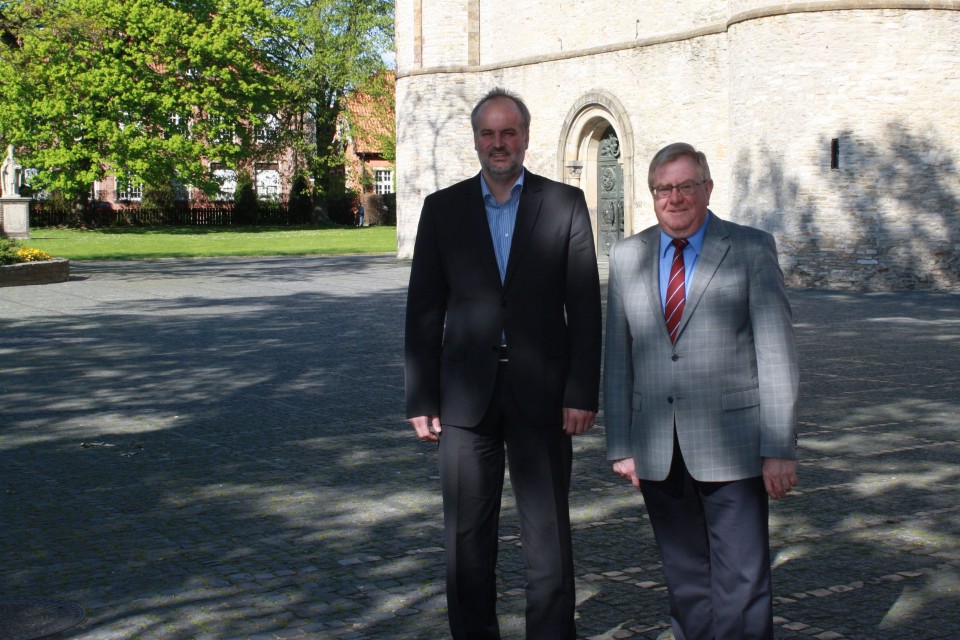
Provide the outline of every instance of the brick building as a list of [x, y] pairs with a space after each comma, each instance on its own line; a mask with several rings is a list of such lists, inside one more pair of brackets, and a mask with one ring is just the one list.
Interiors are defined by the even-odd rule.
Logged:
[[395, 129], [394, 91], [395, 87], [395, 73], [387, 72], [373, 82], [374, 92], [355, 92], [349, 96], [346, 105], [349, 123], [343, 136], [346, 142], [345, 154], [346, 188], [357, 192], [368, 213], [365, 224], [383, 222], [383, 217], [378, 213], [384, 210], [383, 196], [395, 193], [395, 166], [386, 148], [392, 145]]
[[[344, 165], [340, 171], [345, 172], [345, 188], [357, 192], [365, 201], [372, 196], [394, 193], [394, 164], [385, 158], [384, 144], [393, 137], [395, 119], [393, 103], [395, 78], [392, 72], [376, 85], [380, 90], [376, 94], [356, 92], [347, 97], [338, 132], [344, 153]], [[221, 162], [206, 163], [211, 173], [219, 179], [222, 186], [219, 193], [213, 196], [214, 200], [232, 201], [236, 190], [238, 170], [249, 171], [257, 199], [285, 201], [288, 197], [298, 162], [291, 148], [276, 144], [278, 122], [269, 122], [256, 132], [256, 142], [260, 150], [258, 158], [243, 167], [234, 167]], [[145, 185], [138, 182], [121, 182], [114, 175], [109, 175], [93, 184], [93, 196], [95, 201], [117, 208], [141, 202]], [[177, 193], [179, 200], [205, 199], [199, 190], [181, 186]]]

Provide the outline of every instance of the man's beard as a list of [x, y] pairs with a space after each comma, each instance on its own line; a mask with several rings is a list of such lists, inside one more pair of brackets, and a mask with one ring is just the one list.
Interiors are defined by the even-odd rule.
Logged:
[[508, 153], [506, 156], [508, 160], [508, 164], [495, 164], [491, 161], [491, 157], [495, 151], [486, 156], [484, 162], [482, 162], [484, 169], [490, 174], [496, 176], [511, 176], [519, 170], [520, 164], [516, 156]]

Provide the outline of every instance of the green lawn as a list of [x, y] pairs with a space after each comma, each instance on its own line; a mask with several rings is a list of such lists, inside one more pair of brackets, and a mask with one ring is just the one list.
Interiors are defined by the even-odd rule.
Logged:
[[164, 227], [142, 228], [125, 227], [85, 230], [42, 228], [31, 229], [30, 238], [20, 242], [25, 246], [43, 250], [54, 256], [76, 260], [132, 260], [183, 257], [310, 255], [332, 255], [397, 252], [396, 227], [378, 226], [359, 228], [332, 228], [326, 229], [279, 227]]

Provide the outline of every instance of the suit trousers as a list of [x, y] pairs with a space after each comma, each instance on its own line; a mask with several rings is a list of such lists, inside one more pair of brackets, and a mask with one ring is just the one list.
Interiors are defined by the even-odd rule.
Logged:
[[768, 527], [769, 504], [761, 476], [729, 482], [701, 482], [694, 479], [687, 469], [675, 435], [673, 462], [668, 476], [664, 481], [641, 480], [641, 488], [660, 553], [668, 588], [672, 626], [677, 640], [765, 640], [773, 638], [772, 597]]
[[576, 636], [574, 620], [575, 596], [574, 573], [568, 502], [572, 465], [572, 439], [563, 433], [559, 417], [556, 425], [532, 425], [526, 421], [508, 382], [509, 364], [500, 363], [493, 397], [483, 420], [473, 429], [444, 425], [439, 443], [439, 462], [443, 501], [446, 552], [448, 616], [454, 640], [500, 640], [496, 609], [496, 566], [498, 550], [498, 528], [506, 458], [520, 520], [521, 541], [526, 573], [526, 640], [574, 640]]

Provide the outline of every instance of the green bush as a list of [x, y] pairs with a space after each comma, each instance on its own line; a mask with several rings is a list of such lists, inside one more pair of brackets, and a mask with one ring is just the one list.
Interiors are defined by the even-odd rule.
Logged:
[[19, 262], [18, 252], [21, 246], [16, 240], [0, 236], [0, 265], [5, 265], [14, 264]]
[[327, 213], [329, 220], [335, 224], [345, 226], [351, 226], [355, 225], [354, 207], [356, 202], [357, 194], [349, 191], [348, 193], [336, 196], [330, 196], [326, 198]]
[[298, 224], [302, 224], [310, 222], [313, 212], [313, 200], [308, 180], [306, 176], [302, 173], [298, 172], [293, 179], [288, 200], [288, 211], [291, 222]]
[[16, 240], [0, 236], [0, 265], [7, 265], [28, 262], [46, 261], [51, 259], [50, 254], [42, 250], [26, 247], [17, 242]]
[[156, 217], [162, 219], [171, 212], [175, 210], [176, 202], [175, 192], [172, 184], [157, 186], [146, 186], [143, 193], [143, 197], [140, 206], [141, 211]]
[[396, 194], [372, 194], [367, 197], [367, 204], [365, 210], [366, 225], [370, 226], [396, 226]]
[[85, 223], [76, 207], [75, 202], [67, 198], [60, 190], [53, 190], [42, 202], [43, 208], [51, 219], [57, 220], [56, 224], [64, 225], [79, 228], [85, 227]]
[[234, 196], [234, 223], [238, 225], [257, 225], [259, 217], [259, 208], [252, 178], [249, 172], [241, 172], [237, 174], [236, 190]]

